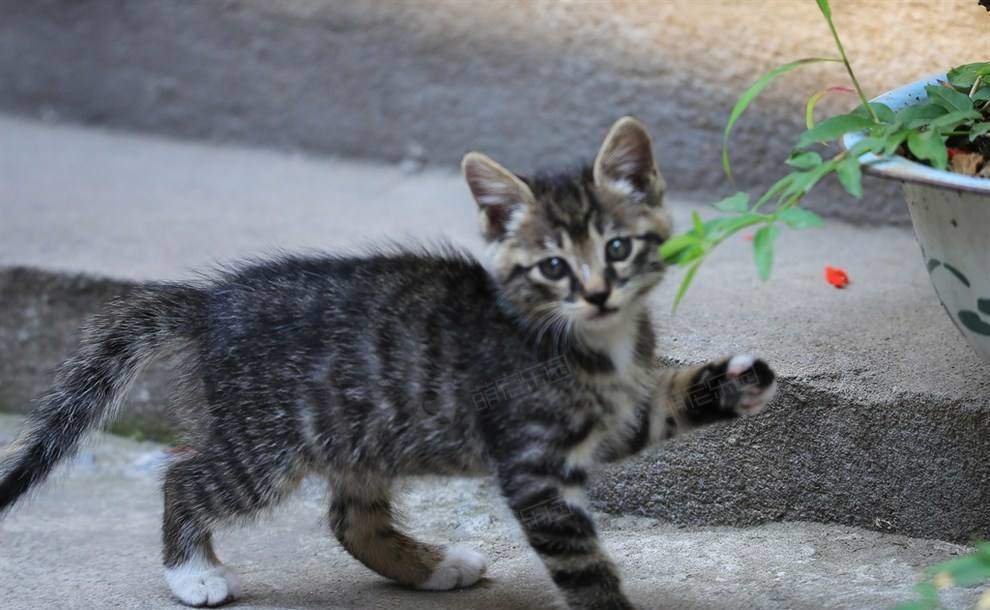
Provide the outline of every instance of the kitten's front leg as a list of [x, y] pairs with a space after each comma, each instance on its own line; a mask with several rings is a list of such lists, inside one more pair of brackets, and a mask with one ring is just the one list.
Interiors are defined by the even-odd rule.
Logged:
[[776, 389], [775, 374], [765, 362], [748, 355], [739, 355], [698, 366], [675, 369], [666, 369], [659, 372], [650, 399], [638, 408], [636, 425], [622, 430], [604, 444], [608, 448], [597, 456], [603, 461], [613, 462], [637, 453], [649, 445], [666, 440], [686, 431], [714, 422], [759, 413], [772, 398]]
[[762, 360], [746, 354], [734, 356], [699, 366], [665, 371], [660, 375], [659, 396], [669, 415], [668, 425], [673, 424], [673, 429], [666, 431], [668, 435], [718, 421], [755, 414], [761, 411], [774, 396], [776, 389], [776, 373]]
[[600, 545], [592, 518], [583, 504], [585, 471], [567, 467], [561, 458], [531, 455], [526, 460], [500, 466], [499, 477], [502, 489], [532, 548], [537, 551], [571, 610], [631, 610], [635, 609], [622, 593], [620, 578], [613, 563]]

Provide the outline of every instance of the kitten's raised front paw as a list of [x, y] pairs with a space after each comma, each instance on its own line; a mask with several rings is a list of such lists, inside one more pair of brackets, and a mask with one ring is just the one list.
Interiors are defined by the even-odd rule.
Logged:
[[721, 400], [724, 408], [731, 408], [740, 415], [750, 415], [760, 412], [774, 396], [777, 388], [774, 371], [763, 361], [747, 354], [733, 356], [726, 364], [726, 382], [721, 393]]
[[487, 559], [481, 553], [467, 548], [454, 546], [448, 548], [444, 557], [428, 580], [419, 585], [419, 588], [429, 590], [447, 590], [471, 586], [476, 583], [487, 570]]
[[173, 594], [184, 604], [195, 607], [216, 606], [232, 601], [241, 595], [241, 584], [238, 576], [223, 565], [213, 565], [205, 561], [193, 560], [177, 567], [166, 570], [166, 580]]

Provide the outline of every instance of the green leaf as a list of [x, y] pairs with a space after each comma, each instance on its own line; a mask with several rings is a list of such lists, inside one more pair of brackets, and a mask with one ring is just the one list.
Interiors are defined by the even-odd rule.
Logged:
[[879, 153], [883, 150], [886, 139], [882, 137], [866, 137], [857, 142], [853, 147], [849, 149], [849, 155], [857, 158], [867, 152]]
[[722, 163], [725, 174], [729, 179], [733, 181], [729, 157], [728, 143], [733, 127], [742, 114], [759, 94], [775, 79], [779, 76], [807, 64], [825, 62], [838, 62], [842, 60], [831, 58], [816, 58], [803, 59], [780, 66], [762, 76], [742, 94], [733, 107], [723, 133]]
[[705, 256], [708, 252], [708, 248], [701, 242], [690, 247], [683, 252], [677, 260], [677, 264], [683, 266]]
[[846, 133], [862, 131], [875, 124], [872, 120], [853, 114], [844, 114], [827, 119], [801, 135], [797, 144], [797, 148], [803, 148], [813, 143], [835, 140]]
[[969, 139], [970, 141], [974, 141], [978, 137], [985, 134], [990, 133], [990, 122], [981, 122], [973, 125], [970, 130]]
[[772, 185], [757, 202], [753, 207], [754, 211], [760, 208], [765, 203], [775, 196], [789, 188], [792, 183], [793, 183], [795, 174], [787, 174]]
[[890, 123], [895, 120], [895, 113], [890, 107], [882, 103], [876, 102], [870, 102], [869, 105], [874, 111], [881, 122]]
[[805, 172], [796, 172], [791, 174], [792, 179], [782, 194], [782, 198], [791, 198], [795, 197], [800, 198], [806, 194], [826, 175], [835, 168], [837, 162], [830, 160], [820, 165]]
[[935, 574], [942, 573], [948, 574], [952, 579], [953, 583], [962, 587], [969, 587], [990, 580], [990, 563], [985, 558], [978, 554], [974, 554], [945, 562], [930, 568], [930, 572]]
[[706, 220], [703, 224], [706, 236], [710, 238], [713, 234], [718, 235], [724, 227], [729, 225], [738, 219], [738, 216], [722, 216]]
[[[985, 101], [990, 100], [990, 85], [985, 85], [987, 86], [982, 86], [975, 91], [971, 97], [974, 102], [981, 101]], [[990, 80], [990, 78], [986, 78], [983, 80]]]
[[858, 158], [854, 156], [848, 156], [839, 163], [836, 168], [836, 173], [839, 181], [847, 192], [851, 195], [857, 198], [861, 198], [862, 194], [861, 177], [861, 170]]
[[928, 127], [932, 121], [931, 119], [916, 119], [908, 122], [905, 125], [909, 130], [918, 131]]
[[779, 212], [777, 216], [779, 220], [785, 223], [789, 228], [797, 230], [813, 228], [818, 228], [824, 226], [824, 222], [821, 217], [809, 210], [799, 207], [792, 207]]
[[814, 115], [814, 109], [818, 102], [823, 98], [827, 91], [823, 90], [816, 93], [809, 97], [808, 101], [806, 103], [805, 117], [807, 129], [811, 129], [815, 126]]
[[662, 260], [675, 265], [680, 254], [690, 247], [701, 243], [699, 238], [692, 233], [685, 233], [673, 237], [664, 242], [660, 247], [660, 255]]
[[695, 234], [703, 238], [706, 234], [705, 228], [700, 216], [696, 210], [692, 210], [692, 218], [694, 230]]
[[985, 77], [990, 76], [990, 62], [981, 62], [958, 66], [950, 70], [947, 75], [950, 84], [959, 88], [971, 88], [978, 77]]
[[897, 121], [906, 125], [919, 120], [921, 125], [927, 124], [930, 120], [944, 115], [947, 111], [942, 107], [930, 102], [926, 102], [921, 104], [907, 107], [897, 112], [895, 116]]
[[901, 129], [887, 136], [884, 141], [883, 152], [884, 156], [891, 156], [896, 152], [906, 139], [911, 132], [909, 129]]
[[803, 170], [807, 170], [822, 164], [822, 158], [817, 152], [801, 152], [792, 155], [786, 162], [790, 166]]
[[973, 102], [967, 95], [950, 88], [937, 85], [929, 85], [925, 87], [929, 99], [934, 103], [944, 108], [948, 111], [965, 111], [973, 109]]
[[915, 590], [923, 600], [926, 600], [930, 602], [938, 602], [938, 589], [930, 582], [925, 581], [915, 584]]
[[674, 300], [672, 308], [672, 312], [676, 312], [678, 306], [685, 295], [702, 261], [703, 260], [698, 260], [689, 268], [682, 281]]
[[[882, 103], [876, 102], [870, 102], [869, 105], [873, 110], [879, 120], [884, 123], [892, 123], [895, 119], [895, 113], [890, 107]], [[866, 118], [872, 118], [869, 112], [861, 105], [851, 113]]]
[[731, 235], [746, 227], [766, 222], [768, 217], [760, 214], [749, 213], [745, 213], [735, 217], [724, 217], [707, 221], [705, 224], [710, 235], [714, 234], [716, 239], [722, 239]]
[[816, 0], [819, 7], [824, 16], [828, 19], [832, 18], [831, 17], [831, 12], [828, 0]]
[[725, 212], [744, 212], [748, 210], [749, 196], [746, 192], [738, 192], [715, 203], [714, 206], [718, 209]]
[[759, 276], [764, 281], [769, 279], [773, 263], [773, 244], [779, 233], [779, 229], [771, 225], [760, 228], [756, 233], [753, 240], [754, 258]]
[[956, 111], [950, 112], [935, 119], [930, 122], [930, 127], [936, 129], [943, 129], [947, 131], [951, 131], [960, 124], [972, 120], [979, 119], [983, 116], [978, 112], [973, 109], [968, 111]]
[[947, 166], [947, 149], [941, 136], [936, 131], [928, 131], [920, 132], [912, 131], [907, 138], [907, 145], [912, 154], [919, 159], [929, 161], [934, 167], [945, 170]]
[[872, 135], [882, 139], [884, 139], [904, 128], [900, 121], [895, 120], [893, 123], [885, 125], [880, 129], [874, 129]]

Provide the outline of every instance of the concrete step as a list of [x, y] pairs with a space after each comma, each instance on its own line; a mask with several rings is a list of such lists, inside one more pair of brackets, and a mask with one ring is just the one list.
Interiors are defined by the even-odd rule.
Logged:
[[[599, 514], [601, 537], [624, 575], [626, 591], [638, 608], [804, 610], [883, 608], [914, 598], [912, 586], [925, 566], [968, 552], [967, 548], [949, 543], [873, 532], [851, 527], [808, 523], [780, 523], [745, 529], [721, 527], [679, 528], [653, 519]], [[291, 500], [256, 524], [224, 530], [216, 538], [218, 555], [244, 580], [244, 598], [233, 607], [254, 610], [324, 608], [526, 610], [559, 607], [553, 585], [493, 486], [484, 481], [423, 479], [407, 482], [398, 495], [410, 531], [424, 540], [463, 544], [487, 553], [491, 563], [486, 580], [471, 589], [439, 593], [408, 590], [390, 583], [360, 565], [333, 540], [324, 522], [326, 486], [309, 479]], [[135, 610], [182, 608], [170, 595], [160, 571], [161, 496], [156, 474], [165, 456], [162, 445], [136, 442], [106, 435], [80, 456], [64, 475], [0, 522], [0, 587], [4, 592], [4, 607], [31, 610], [58, 608], [124, 608]], [[972, 607], [980, 592], [955, 588], [942, 594], [948, 608]], [[0, 415], [0, 442], [9, 442], [20, 425], [20, 418]]]
[[[695, 362], [746, 350], [766, 357], [781, 375], [781, 391], [770, 412], [753, 420], [707, 429], [599, 474], [593, 498], [605, 510], [663, 518], [677, 523], [741, 525], [783, 520], [810, 520], [849, 524], [921, 536], [957, 540], [990, 535], [990, 435], [990, 367], [971, 352], [935, 299], [911, 232], [895, 228], [867, 229], [832, 222], [823, 230], [782, 235], [773, 280], [763, 285], [756, 278], [747, 241], [739, 237], [707, 262], [675, 317], [669, 311], [681, 272], [675, 271], [653, 301], [664, 355], [673, 363]], [[478, 251], [473, 205], [458, 176], [442, 172], [406, 173], [398, 167], [213, 146], [0, 118], [0, 211], [0, 402], [9, 410], [24, 411], [51, 380], [50, 369], [72, 349], [80, 320], [135, 280], [185, 277], [217, 262], [284, 249], [344, 249], [388, 239], [448, 240]], [[118, 430], [168, 431], [166, 369], [158, 367], [137, 384]], [[846, 290], [837, 290], [823, 281], [824, 264], [846, 267], [853, 281]], [[683, 227], [691, 202], [670, 202]]]

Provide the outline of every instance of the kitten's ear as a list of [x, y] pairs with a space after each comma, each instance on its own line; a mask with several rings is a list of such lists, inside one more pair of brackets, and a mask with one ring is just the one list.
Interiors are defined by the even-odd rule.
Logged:
[[609, 131], [595, 160], [593, 172], [595, 184], [600, 187], [607, 188], [631, 195], [638, 195], [646, 204], [655, 205], [660, 202], [660, 196], [666, 188], [665, 182], [657, 167], [653, 156], [651, 140], [643, 124], [633, 117], [627, 116], [618, 120]]
[[523, 181], [492, 159], [480, 153], [470, 152], [462, 159], [462, 171], [481, 213], [482, 231], [487, 240], [498, 240], [506, 236], [525, 211], [525, 206], [531, 205], [534, 201], [533, 193]]

